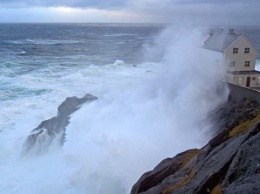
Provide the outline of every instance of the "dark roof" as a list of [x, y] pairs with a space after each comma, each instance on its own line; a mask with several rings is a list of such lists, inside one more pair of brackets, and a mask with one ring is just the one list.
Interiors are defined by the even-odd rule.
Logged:
[[260, 71], [254, 70], [250, 70], [252, 71], [239, 71], [227, 72], [234, 75], [250, 74], [259, 74], [260, 76]]
[[238, 39], [243, 34], [227, 33], [220, 32], [216, 33], [212, 36], [207, 39], [204, 43], [204, 45], [203, 47], [207, 49], [221, 52], [225, 51], [228, 47]]

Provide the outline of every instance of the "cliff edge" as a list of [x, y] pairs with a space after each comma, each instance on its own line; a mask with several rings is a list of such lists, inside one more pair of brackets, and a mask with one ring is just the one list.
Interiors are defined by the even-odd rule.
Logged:
[[181, 153], [172, 158], [168, 158], [164, 160], [151, 171], [144, 173], [133, 187], [131, 193], [132, 194], [189, 194], [193, 193], [200, 194], [210, 193], [212, 194], [231, 193], [242, 194], [246, 193], [255, 194], [260, 194], [260, 132], [260, 106], [256, 101], [252, 101], [247, 99], [244, 99], [238, 102], [229, 101], [214, 114], [214, 119], [219, 122], [217, 134], [209, 143], [200, 149], [192, 149]]

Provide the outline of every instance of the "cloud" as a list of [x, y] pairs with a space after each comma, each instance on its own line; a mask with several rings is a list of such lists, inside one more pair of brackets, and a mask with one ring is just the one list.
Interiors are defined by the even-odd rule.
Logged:
[[115, 0], [103, 0], [99, 1], [93, 0], [37, 0], [25, 0], [22, 2], [18, 0], [2, 0], [0, 3], [1, 7], [50, 7], [65, 7], [84, 8], [90, 8], [109, 9], [117, 9], [123, 7], [124, 7], [125, 1]]
[[258, 0], [245, 1], [243, 0], [210, 0], [212, 1], [204, 0], [160, 0], [161, 1], [155, 0], [98, 0], [100, 1], [94, 0], [26, 0], [22, 1], [18, 0], [1, 0], [0, 4], [2, 8], [4, 7], [13, 7], [28, 6], [26, 7], [35, 6], [52, 7], [59, 6], [89, 8], [101, 8], [105, 9], [110, 8], [124, 9], [128, 7], [128, 6], [132, 6], [136, 8], [154, 9], [161, 8], [166, 8], [171, 9], [175, 7], [196, 6], [202, 6], [200, 7], [209, 6], [215, 6], [220, 5], [224, 7], [232, 5], [244, 5], [248, 6], [252, 5], [252, 6], [260, 4]]
[[260, 6], [260, 1], [254, 0], [250, 1], [236, 0], [215, 0], [211, 1], [205, 0], [163, 0], [159, 1], [153, 0], [137, 0], [129, 2], [129, 4], [132, 10], [135, 10], [135, 12], [140, 12], [152, 15], [162, 21], [173, 23], [205, 24], [216, 25], [249, 25], [260, 24], [257, 18], [260, 18], [260, 13], [258, 9]]
[[75, 22], [80, 23], [123, 23], [131, 21], [136, 23], [141, 20], [138, 15], [133, 14], [129, 12], [122, 11], [93, 9], [90, 8], [82, 9], [66, 7], [55, 7], [43, 8], [35, 7], [33, 8], [23, 8], [15, 9], [17, 8], [0, 9], [1, 16], [0, 18], [0, 22], [5, 22], [10, 23], [14, 22], [21, 23], [19, 22], [40, 23], [50, 22], [59, 23], [71, 23]]
[[[86, 12], [90, 10], [103, 11], [112, 11], [111, 17], [117, 10], [123, 18], [125, 12], [128, 17], [122, 22], [153, 22], [176, 23], [202, 24], [219, 25], [259, 25], [260, 23], [256, 18], [260, 18], [260, 13], [258, 9], [260, 6], [260, 1], [256, 0], [247, 1], [241, 0], [163, 0], [97, 0], [26, 0], [22, 1], [18, 0], [1, 0], [0, 5], [1, 8], [24, 8], [29, 9], [35, 7], [41, 8], [58, 7], [68, 7], [80, 9]], [[113, 22], [112, 18], [111, 22]]]

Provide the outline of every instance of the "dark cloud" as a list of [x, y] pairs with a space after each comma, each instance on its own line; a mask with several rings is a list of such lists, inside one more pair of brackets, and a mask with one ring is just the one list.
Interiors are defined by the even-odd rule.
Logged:
[[144, 13], [156, 15], [161, 21], [170, 22], [180, 22], [193, 23], [215, 25], [256, 25], [260, 24], [259, 17], [260, 19], [260, 13], [258, 9], [260, 6], [260, 0], [243, 1], [245, 0], [162, 0], [158, 1], [152, 0], [136, 0], [132, 1], [134, 9]]
[[84, 7], [99, 8], [103, 9], [118, 8], [122, 7], [125, 5], [125, 1], [121, 0], [98, 0], [100, 1], [94, 0], [56, 0], [57, 1], [49, 0], [45, 1], [42, 1], [42, 5], [53, 6], [62, 6], [77, 7], [81, 7], [86, 8]]
[[248, 1], [242, 0], [175, 0], [175, 3], [184, 4], [208, 4], [215, 5], [219, 4], [222, 5], [239, 4], [245, 4], [252, 5], [250, 4], [258, 3], [259, 5], [259, 0], [252, 0]]
[[38, 7], [61, 7], [90, 8], [116, 11], [118, 10], [127, 12], [134, 16], [142, 18], [146, 21], [148, 20], [144, 18], [149, 18], [149, 20], [159, 22], [178, 22], [205, 23], [220, 25], [242, 25], [244, 24], [249, 25], [260, 24], [258, 20], [260, 17], [260, 13], [258, 9], [260, 6], [260, 0], [252, 0], [248, 1], [242, 0], [22, 0], [0, 0], [0, 8], [9, 7], [21, 8]]
[[17, 7], [22, 6], [28, 7], [32, 6], [53, 7], [58, 6], [77, 7], [88, 8], [86, 7], [107, 9], [112, 8], [122, 8], [127, 9], [129, 5], [135, 8], [145, 8], [150, 9], [152, 6], [154, 9], [159, 8], [168, 8], [169, 10], [175, 7], [181, 6], [185, 7], [186, 6], [220, 6], [226, 7], [224, 6], [240, 5], [251, 6], [260, 5], [260, 0], [252, 0], [248, 1], [242, 0], [22, 0], [24, 1], [18, 0], [0, 0], [0, 7]]
[[113, 9], [120, 8], [125, 6], [125, 1], [123, 0], [25, 0], [21, 2], [20, 0], [1, 0], [0, 2], [0, 6], [3, 7], [32, 7], [36, 6], [41, 7], [56, 7], [63, 6], [67, 7], [84, 8], [89, 8], [108, 9]]

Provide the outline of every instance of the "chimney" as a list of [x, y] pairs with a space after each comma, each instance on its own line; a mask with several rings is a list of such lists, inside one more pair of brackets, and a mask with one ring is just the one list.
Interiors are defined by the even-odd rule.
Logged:
[[234, 29], [232, 28], [229, 29], [229, 34], [235, 34], [234, 31]]

